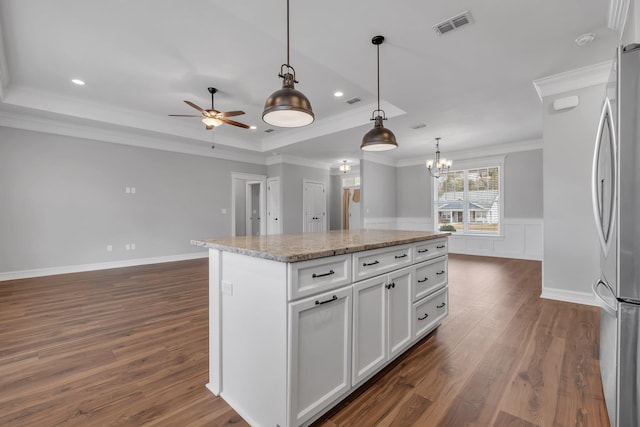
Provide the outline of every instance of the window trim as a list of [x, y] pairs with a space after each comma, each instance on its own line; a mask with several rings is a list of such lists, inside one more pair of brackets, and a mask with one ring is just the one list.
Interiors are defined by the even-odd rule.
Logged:
[[[504, 196], [504, 175], [505, 173], [504, 162], [506, 155], [502, 155], [473, 159], [454, 160], [454, 169], [450, 172], [465, 171], [465, 194], [468, 190], [467, 172], [471, 169], [494, 167], [499, 167], [499, 198], [500, 196], [498, 233], [494, 234], [463, 232], [452, 233], [452, 236], [465, 236], [489, 238], [504, 238], [504, 207], [505, 203]], [[432, 186], [432, 194], [433, 230], [437, 232], [439, 230], [438, 219], [438, 211], [436, 207], [438, 202], [438, 180], [431, 176]], [[464, 216], [468, 216], [468, 210]], [[466, 222], [468, 223], [468, 217]]]

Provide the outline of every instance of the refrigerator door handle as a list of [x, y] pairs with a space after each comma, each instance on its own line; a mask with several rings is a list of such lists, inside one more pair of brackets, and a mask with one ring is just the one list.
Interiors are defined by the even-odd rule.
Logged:
[[[593, 283], [592, 287], [594, 295], [599, 303], [600, 307], [612, 315], [616, 317], [617, 306], [606, 300], [612, 297], [615, 302], [615, 297], [613, 292], [607, 284], [600, 279], [598, 279]], [[602, 288], [605, 290], [606, 294], [600, 294]]]

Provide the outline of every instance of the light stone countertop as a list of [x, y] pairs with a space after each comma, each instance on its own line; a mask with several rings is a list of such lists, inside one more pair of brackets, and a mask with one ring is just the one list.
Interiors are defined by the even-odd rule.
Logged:
[[359, 230], [337, 230], [319, 233], [289, 234], [284, 234], [260, 236], [246, 236], [211, 239], [196, 239], [191, 241], [192, 245], [232, 252], [254, 257], [284, 262], [295, 262], [392, 246], [446, 237], [452, 234], [447, 232], [437, 232], [394, 230], [374, 230], [363, 229]]

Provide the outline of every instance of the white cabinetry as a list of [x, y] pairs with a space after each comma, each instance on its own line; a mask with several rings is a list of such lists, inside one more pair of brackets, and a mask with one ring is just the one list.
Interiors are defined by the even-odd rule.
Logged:
[[350, 389], [351, 385], [351, 375], [352, 287], [348, 286], [289, 304], [289, 346], [288, 350], [289, 370], [288, 400], [290, 404], [289, 419], [292, 425], [300, 425]]
[[448, 311], [446, 238], [431, 240], [295, 262], [283, 262], [210, 248], [210, 390], [221, 396], [251, 425], [288, 427], [307, 426], [437, 326]]
[[354, 284], [353, 365], [353, 384], [356, 385], [368, 377], [404, 350], [410, 343], [412, 339], [412, 303], [411, 288], [413, 273], [413, 269], [410, 267], [362, 281]]

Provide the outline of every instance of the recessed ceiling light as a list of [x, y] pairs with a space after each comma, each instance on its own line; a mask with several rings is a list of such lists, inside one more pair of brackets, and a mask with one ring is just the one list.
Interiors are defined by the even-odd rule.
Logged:
[[85, 82], [79, 79], [74, 79], [70, 80], [75, 84], [81, 86], [85, 85]]
[[593, 33], [587, 33], [579, 36], [575, 39], [575, 43], [579, 46], [583, 46], [588, 44], [592, 42], [595, 38], [595, 34]]
[[341, 97], [345, 94], [341, 91], [336, 91], [334, 94], [335, 97]]
[[257, 128], [257, 127], [252, 125], [251, 127], [250, 125], [250, 129], [252, 130], [256, 130]]

